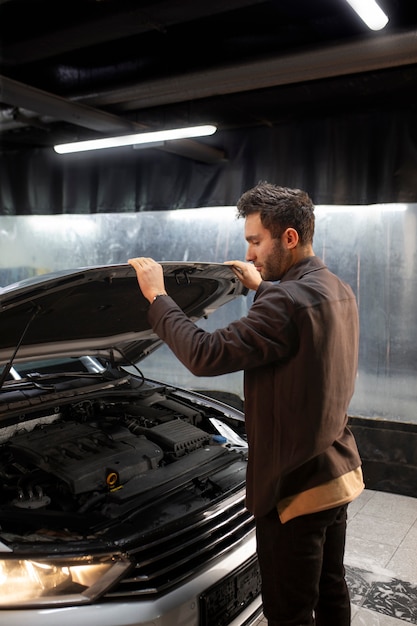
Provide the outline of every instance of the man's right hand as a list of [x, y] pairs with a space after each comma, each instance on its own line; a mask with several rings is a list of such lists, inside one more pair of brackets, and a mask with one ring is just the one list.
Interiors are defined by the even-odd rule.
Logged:
[[152, 303], [156, 295], [166, 294], [163, 272], [162, 266], [151, 258], [137, 257], [138, 258], [129, 259], [128, 263], [135, 269], [140, 289], [144, 297], [151, 303]]

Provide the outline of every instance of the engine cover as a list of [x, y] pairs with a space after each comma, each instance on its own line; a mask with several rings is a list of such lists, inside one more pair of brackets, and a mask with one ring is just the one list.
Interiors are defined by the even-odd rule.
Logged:
[[163, 457], [163, 451], [159, 446], [142, 436], [133, 435], [127, 428], [119, 427], [113, 433], [109, 434], [91, 424], [67, 423], [63, 422], [36, 428], [32, 432], [16, 435], [10, 443], [10, 447], [14, 452], [16, 459], [26, 463], [30, 461], [37, 467], [61, 479], [74, 495], [105, 488], [115, 488], [134, 476], [155, 468]]

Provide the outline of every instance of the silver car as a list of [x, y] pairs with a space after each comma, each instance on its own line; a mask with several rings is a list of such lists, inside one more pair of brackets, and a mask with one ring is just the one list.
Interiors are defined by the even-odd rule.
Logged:
[[[247, 448], [242, 411], [214, 397], [144, 377], [140, 362], [162, 344], [147, 323], [148, 304], [140, 292], [133, 268], [126, 264], [67, 270], [26, 280], [0, 289], [0, 624], [7, 626], [235, 626], [252, 624], [261, 613], [260, 580], [255, 548], [254, 521], [244, 506]], [[220, 263], [163, 263], [167, 291], [195, 322], [230, 301], [246, 294], [229, 267]]]

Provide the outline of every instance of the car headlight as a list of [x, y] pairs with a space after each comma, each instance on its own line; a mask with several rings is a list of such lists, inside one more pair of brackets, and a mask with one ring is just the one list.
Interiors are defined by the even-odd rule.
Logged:
[[84, 604], [95, 600], [115, 584], [132, 565], [131, 561], [123, 555], [107, 555], [99, 557], [85, 557], [73, 559], [0, 559], [0, 608], [15, 608], [25, 606], [41, 606], [63, 604]]

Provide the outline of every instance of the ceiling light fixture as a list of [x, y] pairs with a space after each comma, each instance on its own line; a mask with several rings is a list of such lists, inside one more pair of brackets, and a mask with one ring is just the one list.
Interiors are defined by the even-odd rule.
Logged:
[[375, 0], [346, 0], [350, 6], [351, 6], [370, 29], [375, 30], [380, 30], [384, 28], [388, 22], [389, 19], [379, 6]]
[[201, 126], [189, 127], [135, 134], [83, 141], [64, 144], [55, 145], [54, 150], [59, 154], [65, 154], [69, 153], [118, 147], [130, 145], [147, 144], [160, 144], [161, 142], [179, 139], [212, 135], [216, 132], [217, 127], [213, 125], [203, 125]]

